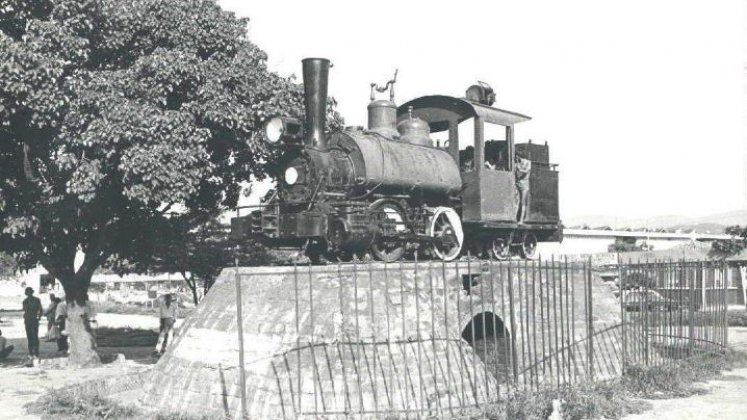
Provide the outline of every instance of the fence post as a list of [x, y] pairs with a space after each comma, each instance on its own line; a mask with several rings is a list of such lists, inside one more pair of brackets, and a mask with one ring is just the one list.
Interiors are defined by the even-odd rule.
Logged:
[[241, 418], [244, 419], [248, 418], [246, 402], [246, 377], [244, 357], [244, 343], [243, 328], [242, 305], [242, 294], [239, 267], [238, 248], [240, 245], [236, 245], [235, 266], [235, 283], [236, 301], [237, 307], [236, 311], [237, 317], [237, 329], [239, 349], [239, 368], [240, 390], [241, 412]]
[[691, 275], [688, 275], [688, 289], [689, 303], [688, 338], [688, 357], [692, 355], [694, 348], [694, 334], [695, 328], [694, 324], [696, 297], [694, 296], [695, 282], [695, 277]]
[[[513, 281], [510, 261], [509, 260], [507, 271], [508, 283], [509, 305], [511, 329], [511, 354], [516, 356], [516, 330], [515, 309], [514, 304]], [[516, 362], [516, 357], [513, 357], [512, 370], [515, 384], [518, 384], [518, 366]]]
[[621, 370], [623, 374], [626, 370], [627, 360], [627, 353], [626, 334], [627, 334], [625, 322], [625, 311], [624, 302], [625, 298], [624, 291], [624, 279], [623, 275], [624, 271], [622, 259], [618, 253], [618, 275], [620, 307], [621, 325]]
[[592, 265], [592, 260], [590, 256], [588, 265], [585, 273], [587, 284], [586, 290], [588, 294], [586, 300], [588, 308], [587, 312], [588, 316], [587, 321], [588, 349], [587, 347], [587, 361], [589, 369], [589, 377], [592, 382], [594, 377], [593, 360], [593, 347], [594, 327], [593, 322], [592, 279], [591, 269]]
[[730, 269], [727, 263], [722, 262], [721, 267], [724, 293], [723, 294], [723, 317], [721, 326], [723, 330], [723, 337], [722, 350], [726, 349], [728, 345], [728, 323], [729, 319], [728, 314], [728, 285], [730, 278]]

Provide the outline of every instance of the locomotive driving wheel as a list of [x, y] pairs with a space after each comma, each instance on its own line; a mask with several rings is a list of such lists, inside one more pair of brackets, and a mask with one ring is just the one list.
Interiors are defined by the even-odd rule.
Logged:
[[444, 261], [451, 261], [458, 257], [461, 251], [464, 238], [461, 222], [458, 215], [453, 209], [445, 207], [440, 207], [436, 209], [431, 221], [429, 232], [431, 237], [435, 239], [432, 249], [436, 257]]
[[369, 206], [369, 213], [372, 220], [372, 227], [374, 230], [374, 237], [371, 247], [371, 252], [376, 260], [389, 263], [399, 261], [404, 254], [406, 249], [406, 242], [396, 238], [396, 234], [407, 232], [404, 209], [395, 202], [384, 200], [378, 200]]
[[492, 255], [495, 259], [502, 260], [510, 258], [510, 250], [511, 236], [507, 237], [499, 237], [495, 238], [492, 242], [490, 251]]
[[535, 235], [530, 232], [526, 232], [523, 236], [521, 246], [521, 256], [526, 259], [533, 259], [536, 257], [537, 249], [537, 239]]

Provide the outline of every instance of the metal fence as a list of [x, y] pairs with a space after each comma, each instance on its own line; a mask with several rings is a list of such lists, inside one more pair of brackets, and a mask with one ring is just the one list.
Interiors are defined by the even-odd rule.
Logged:
[[722, 351], [727, 342], [727, 266], [719, 262], [668, 261], [664, 262], [620, 264], [621, 289], [620, 310], [622, 315], [624, 351], [623, 358], [624, 363], [646, 366], [670, 363], [676, 360], [701, 353]]
[[245, 275], [257, 284], [259, 276], [266, 275], [268, 283], [291, 294], [292, 306], [284, 316], [283, 333], [284, 351], [272, 357], [273, 386], [284, 418], [328, 416], [441, 416], [457, 413], [468, 407], [485, 407], [509, 393], [611, 378], [621, 374], [625, 366], [661, 364], [702, 351], [721, 351], [726, 343], [726, 312], [723, 267], [702, 263], [620, 264], [618, 282], [603, 282], [592, 269], [591, 260], [572, 261], [551, 259], [532, 261], [480, 261], [397, 263], [358, 263], [321, 266], [297, 266], [283, 272], [237, 274], [237, 289]]

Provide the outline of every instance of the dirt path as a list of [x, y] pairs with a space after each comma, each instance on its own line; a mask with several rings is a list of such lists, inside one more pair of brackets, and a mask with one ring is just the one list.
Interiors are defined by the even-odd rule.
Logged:
[[[636, 415], [626, 416], [623, 420], [696, 420], [707, 419], [730, 420], [747, 419], [747, 368], [741, 368], [728, 372], [724, 372], [722, 378], [705, 383], [703, 387], [709, 391], [705, 394], [688, 397], [662, 400], [648, 400], [653, 406], [652, 410]], [[743, 351], [747, 351], [747, 327], [733, 327], [728, 329], [730, 347]]]
[[[63, 389], [71, 385], [94, 379], [99, 379], [111, 376], [120, 376], [150, 368], [155, 361], [150, 356], [153, 347], [100, 348], [99, 353], [104, 357], [124, 353], [127, 359], [126, 363], [110, 363], [98, 368], [84, 369], [60, 368], [55, 343], [41, 340], [40, 350], [42, 361], [42, 366], [29, 368], [22, 365], [27, 354], [27, 346], [23, 324], [20, 312], [3, 312], [0, 327], [9, 344], [15, 345], [15, 349], [8, 359], [0, 362], [0, 420], [38, 420], [39, 416], [26, 414], [24, 405], [37, 399], [50, 389]], [[158, 320], [153, 316], [133, 315], [99, 314], [98, 319], [100, 327], [158, 328]]]

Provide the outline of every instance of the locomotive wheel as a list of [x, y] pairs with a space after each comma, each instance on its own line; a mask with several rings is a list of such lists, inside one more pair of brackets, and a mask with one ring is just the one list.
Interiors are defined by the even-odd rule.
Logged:
[[530, 232], [526, 232], [523, 237], [522, 241], [521, 250], [521, 256], [526, 259], [534, 259], [536, 255], [537, 249], [537, 239], [535, 235]]
[[383, 200], [374, 202], [369, 209], [374, 227], [374, 239], [371, 245], [371, 252], [376, 260], [382, 261], [388, 263], [395, 262], [401, 259], [405, 252], [406, 245], [403, 241], [393, 238], [385, 236], [387, 230], [392, 229], [392, 224], [394, 232], [406, 232], [405, 217], [404, 212], [400, 206], [395, 203]]
[[495, 259], [502, 260], [510, 258], [510, 238], [502, 237], [498, 237], [493, 240], [491, 246], [490, 250], [492, 255]]
[[460, 220], [456, 212], [452, 209], [444, 207], [440, 207], [436, 211], [432, 219], [430, 229], [430, 233], [433, 238], [440, 240], [433, 244], [433, 251], [436, 257], [444, 261], [451, 261], [457, 258], [460, 254], [464, 238]]
[[312, 264], [317, 265], [321, 264], [323, 262], [322, 257], [325, 253], [326, 246], [318, 243], [311, 243], [306, 246], [305, 253], [309, 259]]

